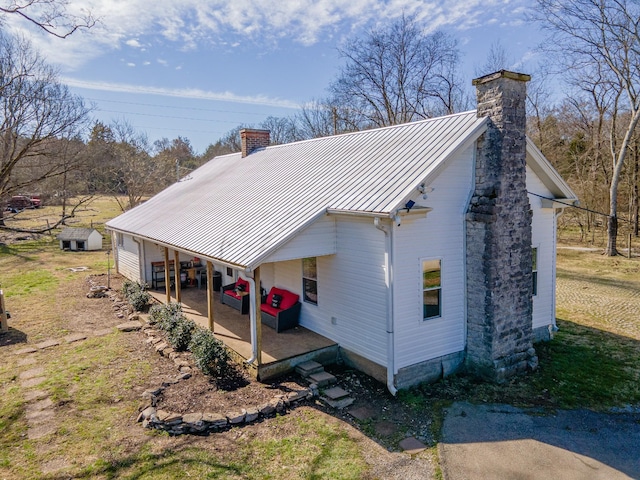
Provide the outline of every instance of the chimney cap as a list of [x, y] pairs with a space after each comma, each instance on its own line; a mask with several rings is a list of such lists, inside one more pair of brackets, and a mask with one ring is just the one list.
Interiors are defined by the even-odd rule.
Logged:
[[496, 72], [495, 72], [472, 80], [472, 85], [475, 86], [483, 84], [501, 78], [507, 78], [513, 80], [525, 82], [531, 80], [531, 76], [527, 74], [519, 73], [506, 70], [501, 70]]
[[270, 130], [262, 129], [248, 128], [244, 128], [240, 130], [241, 134], [245, 133], [254, 134], [270, 134]]

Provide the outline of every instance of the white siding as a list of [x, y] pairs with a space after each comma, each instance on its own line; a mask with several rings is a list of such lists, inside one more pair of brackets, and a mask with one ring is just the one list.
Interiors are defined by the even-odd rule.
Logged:
[[266, 259], [265, 262], [273, 262], [280, 261], [325, 255], [336, 253], [336, 229], [335, 220], [329, 216], [325, 216], [301, 232]]
[[[419, 196], [413, 199], [418, 203], [434, 208], [427, 216], [411, 220], [404, 218], [400, 227], [394, 227], [394, 298], [395, 364], [396, 370], [420, 362], [463, 350], [465, 346], [465, 233], [464, 222], [472, 185], [473, 153], [471, 148], [454, 157], [446, 168], [429, 186], [434, 188], [425, 201]], [[422, 302], [422, 259], [441, 259], [442, 270], [441, 317], [423, 321]]]
[[102, 242], [103, 238], [102, 236], [98, 231], [94, 230], [89, 236], [87, 242], [87, 250], [98, 250], [102, 249]]
[[[538, 248], [538, 266], [537, 295], [533, 297], [533, 329], [554, 323], [555, 315], [555, 284], [554, 265], [556, 257], [555, 232], [555, 209], [541, 207], [541, 198], [529, 194], [529, 201], [533, 212], [532, 225], [532, 246]], [[542, 196], [552, 197], [551, 193], [531, 169], [527, 166], [527, 190]]]
[[300, 259], [269, 264], [260, 269], [263, 286], [267, 289], [274, 285], [295, 292], [301, 296], [302, 306], [300, 324], [305, 327], [335, 341], [345, 348], [381, 365], [386, 365], [386, 289], [384, 279], [384, 256], [385, 240], [383, 232], [376, 229], [372, 219], [335, 216], [338, 249], [334, 255], [317, 256], [318, 290], [318, 305], [302, 302], [302, 263]]
[[123, 245], [118, 245], [117, 260], [118, 258], [118, 269], [120, 274], [133, 281], [144, 281], [140, 277], [140, 254], [138, 245], [130, 235], [123, 235]]

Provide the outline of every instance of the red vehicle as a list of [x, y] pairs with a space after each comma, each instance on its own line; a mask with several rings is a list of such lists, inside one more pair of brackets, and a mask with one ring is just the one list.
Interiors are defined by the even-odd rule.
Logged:
[[41, 199], [39, 195], [34, 196], [20, 195], [12, 196], [7, 205], [7, 209], [15, 213], [22, 210], [27, 209], [39, 208], [41, 205]]

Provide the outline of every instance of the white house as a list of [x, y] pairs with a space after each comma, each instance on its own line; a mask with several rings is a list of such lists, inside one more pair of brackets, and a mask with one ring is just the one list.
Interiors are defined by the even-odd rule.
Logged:
[[91, 228], [65, 227], [57, 237], [60, 243], [61, 250], [81, 251], [100, 250], [102, 247], [103, 236], [95, 229]]
[[[141, 205], [106, 223], [113, 236], [118, 271], [132, 279], [150, 282], [152, 261], [161, 260], [163, 247], [210, 262], [225, 275], [228, 268], [250, 280], [258, 269], [263, 287], [279, 286], [301, 295], [300, 325], [339, 343], [342, 359], [385, 381], [391, 391], [447, 375], [464, 366], [499, 380], [536, 364], [532, 340], [548, 338], [555, 323], [556, 220], [563, 208], [576, 202], [576, 196], [531, 141], [525, 140], [524, 92], [528, 76], [503, 71], [477, 80], [479, 110], [401, 125], [274, 146], [268, 146], [268, 131], [243, 130], [243, 152], [217, 157]], [[306, 279], [303, 264], [315, 266], [315, 275]], [[315, 287], [316, 295], [305, 295], [302, 282]]]

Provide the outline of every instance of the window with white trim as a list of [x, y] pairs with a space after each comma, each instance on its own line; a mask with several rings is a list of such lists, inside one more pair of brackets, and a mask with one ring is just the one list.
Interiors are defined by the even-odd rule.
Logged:
[[124, 247], [124, 236], [122, 233], [118, 232], [116, 234], [117, 247]]
[[423, 320], [440, 317], [441, 315], [441, 259], [433, 260], [422, 260], [422, 279], [423, 301]]
[[303, 274], [302, 273], [303, 284], [303, 299], [305, 302], [317, 305], [317, 261], [316, 257], [302, 258]]
[[532, 292], [533, 296], [537, 296], [537, 281], [538, 273], [537, 269], [538, 253], [538, 248], [533, 246], [532, 251]]

